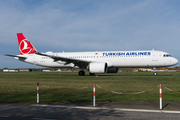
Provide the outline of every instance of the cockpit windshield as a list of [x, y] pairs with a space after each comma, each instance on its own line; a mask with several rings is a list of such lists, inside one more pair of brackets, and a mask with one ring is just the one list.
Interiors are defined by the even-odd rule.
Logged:
[[172, 57], [172, 56], [168, 54], [164, 54], [163, 57]]

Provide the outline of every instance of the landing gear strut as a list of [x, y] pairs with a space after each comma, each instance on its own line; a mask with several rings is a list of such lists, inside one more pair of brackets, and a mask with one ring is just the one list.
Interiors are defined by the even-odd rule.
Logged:
[[83, 71], [79, 71], [79, 76], [84, 76], [85, 74], [85, 72]]
[[153, 68], [154, 72], [153, 75], [156, 76], [159, 74], [156, 72], [156, 68], [155, 67]]

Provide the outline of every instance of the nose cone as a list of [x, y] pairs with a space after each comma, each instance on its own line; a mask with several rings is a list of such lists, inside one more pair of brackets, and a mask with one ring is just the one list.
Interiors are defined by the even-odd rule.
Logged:
[[178, 60], [175, 58], [174, 57], [172, 61], [173, 65], [174, 65], [178, 64]]

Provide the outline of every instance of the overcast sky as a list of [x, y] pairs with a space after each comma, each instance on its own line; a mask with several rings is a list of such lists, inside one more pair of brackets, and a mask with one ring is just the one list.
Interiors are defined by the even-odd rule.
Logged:
[[46, 51], [58, 52], [95, 51], [103, 51], [108, 50], [112, 51], [135, 50], [151, 50], [153, 49], [167, 52], [180, 61], [180, 0], [0, 0], [0, 68], [8, 67], [9, 68], [37, 68], [36, 66], [26, 63], [21, 62], [10, 57], [5, 56], [2, 54], [11, 54], [15, 55], [20, 54], [19, 51], [16, 33], [23, 33], [26, 37], [35, 47], [40, 52], [48, 52]]

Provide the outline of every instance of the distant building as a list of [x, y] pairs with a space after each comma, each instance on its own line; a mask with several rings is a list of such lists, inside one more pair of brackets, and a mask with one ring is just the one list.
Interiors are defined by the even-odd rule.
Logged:
[[139, 70], [144, 71], [149, 71], [147, 72], [155, 71], [151, 69], [139, 68]]
[[18, 70], [8, 69], [4, 69], [3, 72], [20, 72]]
[[44, 72], [50, 72], [50, 70], [41, 70]]
[[32, 69], [19, 69], [20, 72], [32, 72]]

